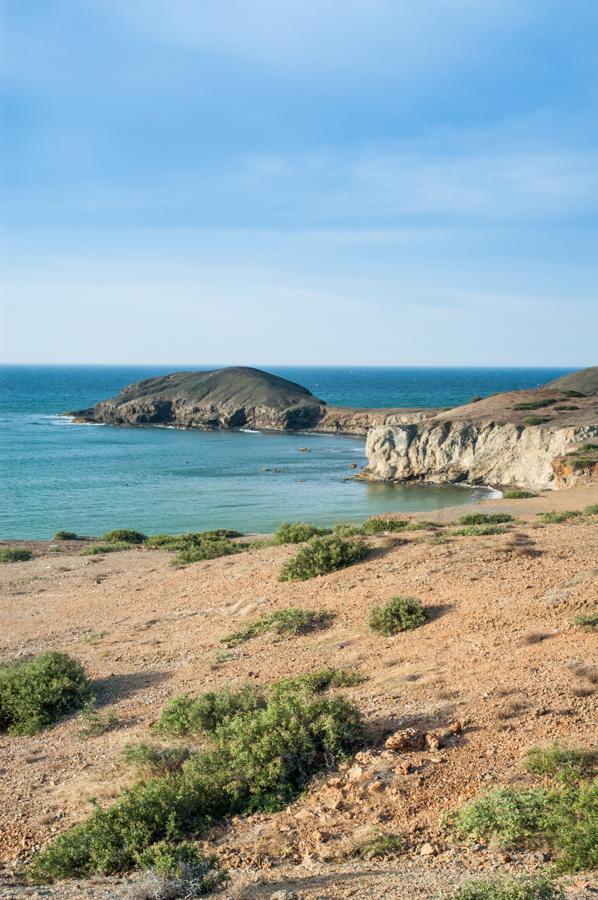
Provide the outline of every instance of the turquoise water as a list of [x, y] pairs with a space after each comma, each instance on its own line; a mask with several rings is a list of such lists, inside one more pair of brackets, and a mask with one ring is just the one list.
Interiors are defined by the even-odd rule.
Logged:
[[[446, 486], [390, 486], [349, 480], [352, 463], [364, 464], [364, 440], [355, 437], [186, 431], [160, 428], [120, 429], [107, 426], [75, 425], [60, 416], [64, 411], [86, 407], [115, 393], [133, 381], [185, 367], [10, 367], [0, 367], [0, 455], [1, 487], [0, 538], [48, 538], [59, 528], [95, 535], [114, 527], [135, 527], [147, 532], [173, 532], [232, 526], [244, 531], [269, 532], [282, 520], [308, 520], [326, 524], [341, 520], [360, 520], [377, 512], [428, 510], [477, 500], [485, 490]], [[273, 368], [268, 370], [301, 383], [331, 404], [363, 406], [450, 406], [465, 402], [472, 395], [536, 386], [571, 370], [556, 369]], [[310, 453], [298, 452], [308, 446]]]

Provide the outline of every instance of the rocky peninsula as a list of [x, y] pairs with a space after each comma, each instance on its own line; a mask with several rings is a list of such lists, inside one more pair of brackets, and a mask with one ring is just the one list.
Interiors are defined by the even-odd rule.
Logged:
[[584, 446], [598, 436], [598, 366], [582, 370], [535, 389], [494, 394], [451, 409], [394, 408], [370, 409], [330, 406], [303, 386], [267, 372], [247, 367], [231, 367], [203, 372], [180, 372], [148, 379], [128, 386], [117, 396], [71, 414], [77, 422], [102, 423], [119, 426], [155, 426], [200, 429], [248, 429], [295, 432], [307, 431], [342, 434], [367, 435], [367, 465], [361, 476], [380, 481], [514, 485], [555, 488], [593, 478], [598, 473], [598, 448]]

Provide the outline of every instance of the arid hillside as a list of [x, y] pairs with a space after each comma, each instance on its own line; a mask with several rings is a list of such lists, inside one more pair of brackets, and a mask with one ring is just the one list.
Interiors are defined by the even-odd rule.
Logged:
[[[598, 487], [587, 485], [529, 499], [486, 502], [477, 512], [515, 517], [491, 528], [458, 524], [456, 519], [472, 510], [443, 511], [433, 523], [414, 518], [402, 530], [356, 538], [368, 546], [370, 555], [346, 569], [301, 581], [279, 581], [282, 566], [300, 547], [263, 543], [234, 555], [173, 567], [171, 552], [141, 546], [119, 552], [80, 556], [90, 542], [29, 543], [34, 559], [1, 565], [0, 646], [3, 662], [48, 650], [62, 651], [81, 661], [97, 687], [98, 705], [94, 713], [80, 712], [33, 736], [1, 734], [0, 847], [4, 864], [0, 897], [39, 896], [19, 878], [18, 866], [60, 833], [89, 816], [91, 797], [105, 807], [140, 776], [122, 754], [127, 746], [150, 742], [166, 748], [198, 749], [197, 739], [158, 735], [151, 730], [168, 698], [246, 684], [258, 686], [332, 667], [364, 676], [359, 683], [325, 693], [348, 697], [361, 711], [370, 729], [366, 745], [351, 759], [311, 780], [307, 792], [279, 812], [234, 816], [218, 822], [197, 838], [204, 849], [214, 852], [231, 877], [216, 895], [228, 898], [449, 898], [466, 878], [546, 871], [556, 854], [543, 846], [504, 848], [494, 841], [470, 840], [451, 829], [450, 816], [464, 803], [500, 785], [516, 787], [547, 785], [546, 777], [530, 773], [523, 764], [528, 750], [553, 744], [596, 750], [598, 676], [595, 629], [582, 623], [596, 614], [598, 591], [598, 516], [587, 507], [598, 502]], [[371, 609], [397, 596], [418, 598], [427, 620], [414, 629], [386, 637], [368, 626]], [[139, 875], [59, 882], [41, 889], [46, 897], [133, 898]], [[318, 614], [317, 623], [303, 633], [284, 635], [269, 629], [232, 642], [226, 637], [291, 606]], [[581, 870], [561, 880], [568, 898], [592, 897], [593, 874]]]

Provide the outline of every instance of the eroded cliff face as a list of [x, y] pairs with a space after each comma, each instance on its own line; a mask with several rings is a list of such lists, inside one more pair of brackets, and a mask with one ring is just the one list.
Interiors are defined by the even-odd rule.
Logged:
[[598, 425], [583, 425], [575, 427], [550, 428], [508, 423], [438, 420], [422, 423], [414, 422], [374, 428], [369, 432], [366, 445], [367, 464], [364, 474], [375, 480], [404, 482], [417, 481], [508, 485], [513, 484], [533, 487], [556, 488], [584, 476], [573, 471], [565, 478], [552, 463], [578, 443], [598, 437]]

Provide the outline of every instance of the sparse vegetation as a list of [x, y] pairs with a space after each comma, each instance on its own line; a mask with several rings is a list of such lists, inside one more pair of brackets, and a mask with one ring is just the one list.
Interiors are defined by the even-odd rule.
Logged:
[[366, 677], [356, 672], [335, 668], [326, 668], [328, 669], [317, 670], [303, 675], [285, 678], [273, 685], [271, 690], [275, 692], [280, 690], [285, 691], [291, 689], [305, 689], [311, 693], [321, 693], [332, 687], [350, 687], [365, 682]]
[[0, 563], [7, 563], [31, 560], [34, 554], [28, 549], [24, 547], [0, 547]]
[[500, 879], [476, 880], [468, 881], [461, 886], [453, 896], [453, 900], [564, 900], [565, 895], [547, 876], [517, 876]]
[[485, 796], [466, 804], [457, 811], [455, 825], [457, 832], [475, 840], [493, 840], [506, 848], [546, 847], [556, 854], [556, 869], [573, 872], [598, 866], [598, 779], [568, 782], [559, 788], [498, 788]]
[[595, 774], [598, 766], [598, 752], [581, 749], [565, 749], [555, 743], [545, 748], [534, 748], [528, 752], [525, 758], [525, 767], [528, 772], [537, 775], [557, 776], [565, 780], [570, 780]]
[[122, 758], [125, 763], [137, 769], [140, 774], [152, 777], [163, 774], [181, 771], [184, 762], [192, 755], [187, 748], [179, 747], [164, 747], [153, 744], [142, 743], [137, 745], [127, 745], [122, 752]]
[[534, 492], [525, 490], [514, 489], [512, 490], [508, 490], [503, 492], [503, 499], [524, 499], [533, 498], [538, 496], [538, 494]]
[[484, 536], [497, 535], [505, 533], [506, 529], [500, 525], [489, 524], [485, 525], [471, 525], [452, 531], [452, 534], [456, 536]]
[[501, 523], [513, 522], [513, 516], [505, 513], [496, 513], [490, 514], [475, 513], [464, 515], [459, 518], [459, 524], [464, 525], [502, 524]]
[[574, 411], [579, 410], [580, 407], [576, 405], [556, 405], [552, 408], [556, 411]]
[[279, 635], [292, 636], [306, 633], [319, 628], [327, 627], [333, 619], [333, 615], [326, 611], [313, 612], [295, 607], [289, 607], [275, 612], [248, 623], [236, 631], [223, 638], [222, 642], [232, 646], [239, 644], [257, 635], [272, 631]]
[[583, 393], [576, 390], [565, 390], [560, 392], [564, 397], [571, 398], [583, 398], [587, 395]]
[[87, 547], [78, 552], [80, 556], [95, 555], [102, 555], [110, 553], [124, 551], [132, 549], [132, 545], [125, 542], [115, 542], [110, 543], [98, 544]]
[[326, 574], [351, 565], [365, 558], [369, 554], [369, 549], [366, 544], [360, 542], [347, 540], [334, 535], [313, 538], [292, 558], [284, 565], [279, 580], [304, 580], [320, 575]]
[[550, 418], [544, 417], [532, 416], [534, 417], [526, 417], [523, 421], [525, 425], [532, 426], [539, 426], [545, 424], [550, 421]]
[[364, 534], [362, 527], [356, 523], [348, 522], [340, 522], [334, 524], [332, 528], [332, 533], [341, 537], [350, 537]]
[[81, 723], [79, 731], [80, 736], [85, 739], [95, 737], [113, 730], [119, 726], [119, 720], [116, 714], [112, 711], [101, 711], [97, 709], [93, 700], [92, 700], [83, 711], [81, 718]]
[[93, 689], [80, 663], [63, 653], [45, 652], [35, 657], [16, 661], [0, 669], [0, 732], [7, 731], [13, 734], [34, 734], [54, 723], [66, 715], [82, 708], [93, 699]]
[[242, 537], [242, 532], [231, 529], [217, 529], [200, 532], [191, 532], [174, 535], [166, 534], [157, 534], [146, 538], [144, 545], [152, 549], [163, 549], [171, 551], [177, 551], [190, 550], [209, 541], [218, 541], [235, 538]]
[[357, 849], [357, 853], [361, 858], [369, 860], [379, 858], [391, 856], [395, 855], [403, 850], [405, 846], [404, 840], [397, 835], [379, 830], [376, 830], [368, 841], [360, 845]]
[[409, 520], [401, 519], [373, 517], [367, 519], [363, 524], [362, 529], [362, 533], [368, 536], [383, 533], [391, 533], [403, 531], [410, 525]]
[[191, 755], [180, 771], [143, 781], [124, 791], [111, 807], [104, 809], [97, 806], [87, 821], [66, 831], [34, 858], [29, 870], [30, 878], [39, 881], [60, 878], [124, 872], [136, 867], [148, 867], [148, 855], [159, 852], [150, 848], [165, 841], [177, 844], [190, 833], [201, 832], [211, 821], [233, 814], [280, 809], [294, 798], [318, 771], [333, 767], [364, 744], [366, 737], [365, 725], [358, 709], [341, 697], [316, 698], [293, 686], [273, 692], [266, 703], [248, 710], [244, 704], [221, 718], [219, 711], [208, 724], [212, 729], [213, 749]]
[[133, 900], [186, 900], [213, 892], [227, 877], [224, 872], [218, 869], [215, 857], [203, 857], [194, 843], [186, 842], [174, 843], [170, 841], [163, 841], [153, 845], [139, 857], [139, 865], [147, 870], [141, 881], [134, 885]]
[[119, 543], [121, 542], [125, 542], [129, 544], [142, 544], [147, 540], [146, 535], [138, 531], [131, 529], [115, 529], [104, 534], [101, 539], [102, 541]]
[[468, 401], [469, 404], [471, 404], [479, 402], [483, 399], [484, 399], [482, 396], [478, 395], [473, 395]]
[[75, 532], [63, 530], [59, 530], [54, 534], [53, 539], [55, 541], [66, 541], [79, 540], [79, 535]]
[[96, 632], [88, 632], [82, 635], [81, 640], [87, 643], [95, 643], [103, 639], [107, 635], [107, 631], [98, 631]]
[[584, 515], [591, 516], [598, 515], [598, 504], [594, 504], [587, 506], [584, 510]]
[[551, 406], [557, 402], [555, 399], [541, 399], [541, 400], [525, 402], [520, 403], [516, 404], [512, 407], [515, 410], [533, 410], [545, 408]]
[[583, 515], [578, 511], [550, 511], [537, 514], [540, 520], [545, 524], [560, 524]]
[[179, 551], [173, 559], [172, 564], [176, 566], [183, 566], [198, 562], [214, 559], [223, 556], [232, 555], [241, 552], [244, 548], [239, 544], [235, 543], [227, 538], [205, 540], [200, 543]]
[[368, 624], [371, 629], [385, 636], [392, 636], [400, 632], [416, 628], [424, 624], [427, 620], [427, 615], [419, 600], [413, 597], [393, 597], [383, 606], [375, 606], [372, 610], [368, 619]]
[[283, 522], [279, 526], [273, 536], [273, 543], [278, 544], [296, 544], [305, 542], [314, 537], [329, 534], [331, 530], [308, 523], [289, 523]]
[[594, 613], [581, 614], [577, 615], [574, 619], [574, 625], [590, 628], [598, 628], [598, 612]]

